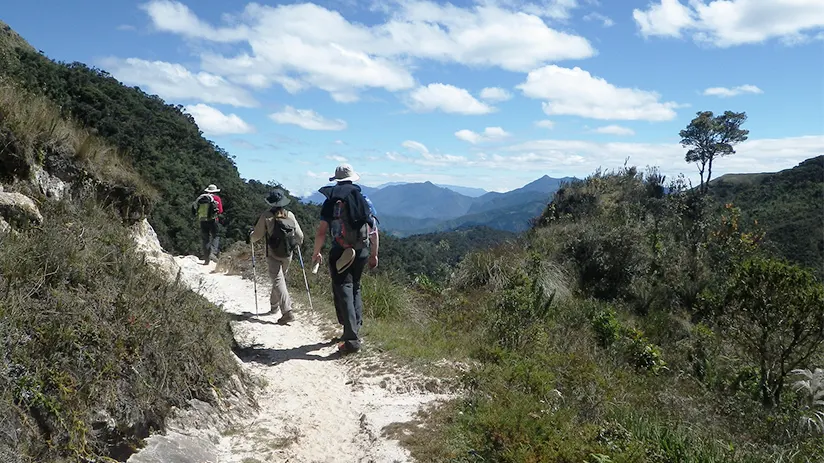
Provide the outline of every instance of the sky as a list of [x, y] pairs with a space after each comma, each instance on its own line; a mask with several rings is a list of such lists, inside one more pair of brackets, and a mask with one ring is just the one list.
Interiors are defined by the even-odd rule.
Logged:
[[242, 177], [281, 183], [295, 194], [306, 195], [326, 184], [338, 163], [351, 163], [365, 185], [424, 181], [505, 191], [519, 187], [543, 175], [584, 177], [598, 169], [620, 169], [623, 165], [656, 166], [671, 179], [681, 173], [697, 183], [697, 168], [686, 163], [678, 134], [699, 111], [745, 111], [750, 139], [736, 147], [736, 153], [713, 163], [714, 176], [732, 172], [769, 172], [789, 168], [824, 151], [824, 2], [820, 0], [463, 0], [450, 3], [418, 0], [319, 0], [315, 3], [194, 0], [173, 1], [31, 0], [4, 4], [0, 18], [48, 56], [59, 61], [79, 61], [106, 70], [122, 82], [186, 107], [205, 136], [232, 154]]

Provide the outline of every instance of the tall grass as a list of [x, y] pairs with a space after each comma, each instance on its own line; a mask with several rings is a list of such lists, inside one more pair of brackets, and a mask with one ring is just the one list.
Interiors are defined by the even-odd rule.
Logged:
[[44, 97], [34, 95], [7, 78], [0, 77], [0, 159], [10, 156], [22, 157], [28, 164], [42, 164], [47, 153], [70, 156], [81, 166], [88, 170], [99, 182], [130, 188], [137, 194], [153, 199], [157, 198], [157, 193], [123, 158], [118, 150], [72, 120], [64, 118], [57, 107]]
[[[117, 451], [128, 453], [150, 430], [161, 430], [172, 406], [182, 406], [191, 398], [213, 402], [215, 395], [239, 369], [231, 353], [232, 337], [226, 314], [179, 282], [170, 282], [134, 251], [134, 243], [115, 215], [91, 203], [81, 206], [47, 202], [42, 207], [47, 226], [20, 230], [19, 234], [0, 235], [0, 356], [0, 453], [24, 456], [23, 461], [56, 461], [62, 458], [77, 461]], [[102, 425], [107, 416], [116, 422], [116, 430]]]

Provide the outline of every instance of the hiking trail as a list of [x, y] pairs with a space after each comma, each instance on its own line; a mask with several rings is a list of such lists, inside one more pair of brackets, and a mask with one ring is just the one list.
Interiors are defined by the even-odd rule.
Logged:
[[[267, 313], [269, 285], [258, 283], [258, 304], [262, 314], [255, 316], [253, 282], [240, 277], [216, 272], [214, 263], [206, 266], [195, 256], [180, 256], [173, 259], [181, 271], [181, 281], [233, 316], [232, 327], [239, 345], [242, 368], [254, 378], [262, 379], [264, 384], [253, 397], [260, 409], [236, 418], [232, 426], [212, 433], [210, 439], [220, 463], [285, 462], [408, 462], [413, 460], [400, 443], [385, 436], [382, 429], [391, 423], [411, 421], [422, 406], [447, 395], [438, 393], [438, 381], [421, 377], [402, 367], [387, 365], [378, 354], [363, 353], [352, 356], [341, 357], [335, 345], [322, 330], [324, 320], [294, 300], [296, 320], [285, 326], [276, 324], [281, 313]], [[139, 451], [131, 462], [172, 461], [170, 456], [141, 456]], [[166, 442], [164, 446], [177, 447], [176, 461], [186, 462], [184, 444]], [[172, 263], [167, 259], [164, 266]]]

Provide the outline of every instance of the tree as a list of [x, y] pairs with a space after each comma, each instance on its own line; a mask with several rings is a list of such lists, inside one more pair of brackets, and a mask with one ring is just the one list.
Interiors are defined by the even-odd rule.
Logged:
[[[746, 140], [749, 131], [741, 128], [747, 117], [745, 112], [738, 113], [726, 110], [722, 115], [714, 116], [711, 111], [697, 112], [697, 117], [693, 119], [685, 129], [680, 131], [682, 147], [693, 147], [686, 153], [685, 160], [689, 163], [696, 162], [701, 178], [700, 192], [706, 193], [712, 174], [712, 165], [715, 158], [736, 153], [732, 146]], [[705, 170], [707, 174], [706, 182], [704, 178]]]
[[801, 367], [821, 349], [824, 341], [824, 284], [817, 282], [810, 272], [797, 266], [774, 259], [754, 257], [738, 265], [733, 274], [726, 296], [726, 303], [720, 316], [725, 332], [740, 346], [742, 354], [758, 364], [761, 400], [765, 407], [779, 406], [785, 379], [793, 370]]

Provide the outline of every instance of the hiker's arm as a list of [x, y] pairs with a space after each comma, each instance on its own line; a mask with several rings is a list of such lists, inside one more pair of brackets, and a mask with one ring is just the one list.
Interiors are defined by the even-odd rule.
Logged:
[[327, 233], [329, 224], [325, 220], [321, 220], [318, 227], [315, 237], [314, 245], [313, 258], [312, 257], [313, 262], [317, 262], [322, 261], [321, 251], [325, 242], [326, 234]]
[[251, 242], [255, 242], [261, 239], [265, 236], [265, 221], [263, 217], [260, 217], [255, 226], [253, 231], [251, 235]]
[[294, 221], [296, 225], [296, 234], [298, 239], [298, 243], [302, 245], [304, 241], [305, 236], [300, 224], [297, 220], [293, 213], [290, 211], [289, 213]]

